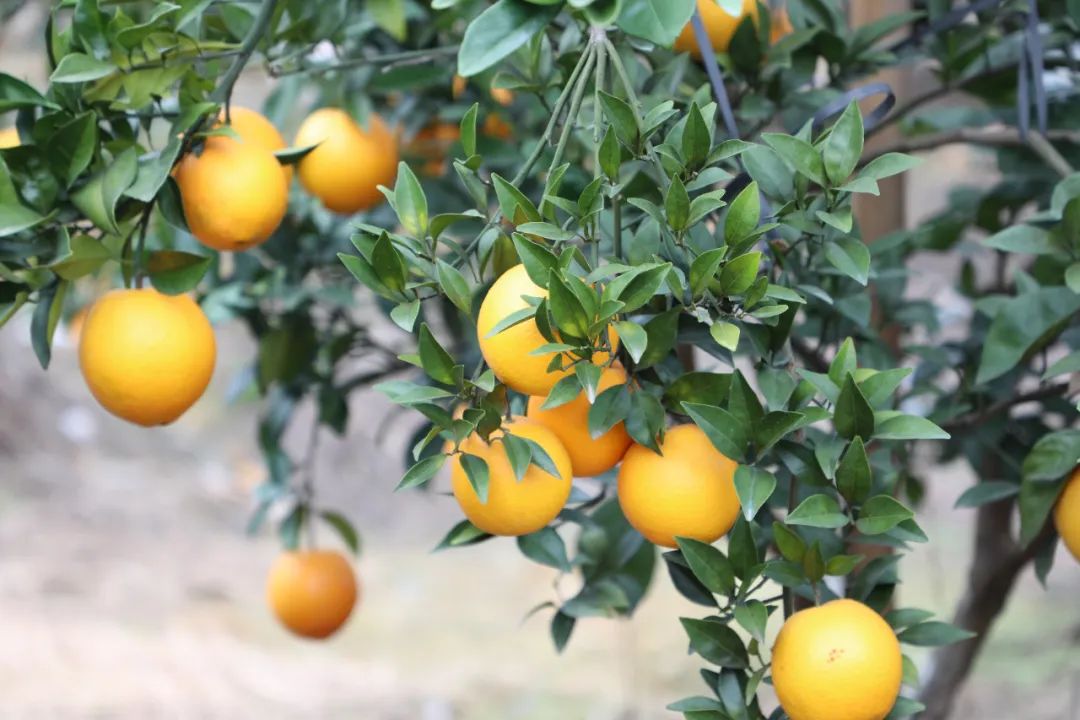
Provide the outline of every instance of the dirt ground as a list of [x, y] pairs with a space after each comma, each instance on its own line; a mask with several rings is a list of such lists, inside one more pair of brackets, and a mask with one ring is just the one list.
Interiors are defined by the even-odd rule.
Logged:
[[[273, 535], [244, 536], [251, 491], [262, 474], [254, 439], [255, 404], [226, 405], [227, 390], [252, 348], [237, 327], [218, 328], [222, 354], [210, 393], [175, 426], [147, 431], [122, 423], [98, 408], [80, 380], [72, 346], [61, 334], [48, 374], [35, 365], [24, 315], [4, 329], [0, 352], [0, 719], [255, 719], [346, 718], [365, 720], [655, 720], [677, 716], [662, 709], [667, 702], [702, 691], [695, 658], [688, 656], [677, 616], [700, 614], [659, 576], [634, 620], [581, 622], [564, 656], [554, 654], [543, 617], [521, 622], [528, 609], [552, 596], [553, 571], [528, 563], [507, 540], [437, 555], [429, 551], [458, 516], [452, 500], [393, 491], [410, 422], [373, 394], [356, 399], [349, 437], [323, 441], [318, 459], [321, 492], [327, 504], [341, 508], [364, 533], [365, 549], [359, 565], [364, 597], [357, 613], [339, 637], [321, 645], [292, 639], [272, 621], [263, 599], [264, 574], [279, 545]], [[956, 720], [1080, 720], [1080, 567], [1061, 552], [1045, 591], [1028, 572], [991, 639], [957, 707]], [[931, 473], [928, 504], [920, 520], [933, 542], [905, 560], [901, 604], [926, 606], [947, 616], [961, 590], [970, 550], [972, 511], [951, 511], [954, 500], [973, 480], [959, 467], [943, 467]], [[911, 181], [910, 213], [914, 218], [947, 201], [940, 178], [993, 176], [968, 155], [947, 151], [936, 155]], [[30, 11], [3, 28], [0, 67], [7, 72], [36, 49], [21, 41], [38, 20]], [[934, 294], [937, 257], [919, 266], [923, 294]], [[932, 671], [927, 655], [916, 655], [923, 676]], [[41, 69], [25, 69], [17, 75], [36, 77]]]

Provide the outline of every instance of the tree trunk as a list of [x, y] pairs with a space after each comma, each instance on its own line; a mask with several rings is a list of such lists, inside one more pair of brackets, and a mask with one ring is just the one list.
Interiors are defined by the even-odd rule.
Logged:
[[1044, 531], [1025, 550], [1012, 540], [1010, 532], [1014, 501], [1005, 500], [981, 506], [977, 512], [974, 552], [967, 589], [954, 614], [952, 624], [976, 633], [973, 639], [940, 648], [934, 655], [931, 678], [924, 688], [920, 700], [927, 706], [919, 720], [945, 720], [950, 716], [957, 695], [968, 675], [995, 621], [1003, 610], [1021, 572], [1051, 538], [1051, 534]]

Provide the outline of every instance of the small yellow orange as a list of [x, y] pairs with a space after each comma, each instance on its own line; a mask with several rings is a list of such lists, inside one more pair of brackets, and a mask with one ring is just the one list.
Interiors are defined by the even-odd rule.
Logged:
[[[714, 0], [697, 0], [697, 9], [701, 16], [714, 52], [726, 52], [739, 25], [748, 14], [756, 21], [758, 13], [757, 0], [743, 0], [741, 13], [737, 16], [732, 16]], [[701, 61], [702, 57], [692, 25], [688, 23], [681, 31], [674, 44], [674, 49], [678, 52], [688, 52], [696, 59]]]
[[687, 424], [669, 429], [660, 445], [661, 455], [638, 443], [631, 446], [623, 458], [618, 478], [618, 498], [624, 514], [631, 525], [654, 544], [676, 548], [676, 537], [687, 537], [711, 544], [728, 532], [735, 523], [740, 507], [733, 480], [737, 464], [716, 449], [697, 425]]
[[298, 170], [301, 183], [310, 194], [318, 198], [327, 209], [342, 214], [349, 214], [370, 209], [382, 203], [385, 199], [378, 186], [393, 187], [397, 172], [398, 154], [396, 138], [381, 117], [373, 113], [368, 116], [366, 129], [357, 124], [350, 115], [341, 109], [325, 108], [315, 111], [304, 120], [293, 144], [299, 148], [319, 144], [300, 161]]
[[288, 199], [288, 185], [280, 164], [271, 152], [258, 145], [222, 136], [208, 138], [200, 155], [187, 154], [173, 171], [180, 190], [185, 217], [192, 234], [206, 246], [221, 251], [243, 251], [266, 241], [279, 226], [287, 211]]
[[[515, 418], [494, 434], [490, 445], [475, 433], [461, 443], [461, 452], [482, 458], [487, 464], [489, 481], [487, 502], [482, 502], [472, 485], [458, 455], [453, 456], [451, 463], [451, 480], [453, 493], [467, 518], [478, 528], [493, 535], [518, 536], [538, 531], [557, 517], [570, 495], [573, 475], [569, 455], [555, 434], [548, 429], [526, 418]], [[537, 442], [552, 460], [559, 473], [556, 477], [534, 465], [530, 465], [521, 480], [517, 480], [507, 455], [502, 437], [506, 433]]]
[[0, 130], [0, 149], [16, 147], [20, 145], [20, 140], [18, 132], [16, 128], [4, 128]]
[[201, 397], [211, 379], [216, 359], [216, 345], [212, 327], [200, 307], [187, 295], [168, 296], [151, 289], [112, 290], [95, 302], [87, 315], [80, 332], [79, 357], [82, 374], [93, 395], [110, 413], [144, 427], [172, 423]]
[[1080, 562], [1080, 467], [1076, 468], [1066, 482], [1063, 490], [1055, 506], [1054, 519], [1056, 529], [1066, 547], [1075, 558]]
[[[261, 113], [244, 107], [232, 106], [229, 111], [230, 121], [230, 126], [244, 142], [249, 142], [263, 148], [272, 153], [285, 149], [287, 145], [283, 137], [276, 127]], [[290, 165], [281, 165], [282, 169], [286, 177], [286, 183], [291, 182], [294, 168]], [[219, 119], [224, 123], [224, 110]]]
[[773, 683], [783, 709], [791, 720], [883, 720], [893, 708], [902, 683], [902, 652], [894, 631], [874, 610], [854, 600], [842, 599], [797, 612], [784, 623], [773, 648], [772, 663]]
[[299, 636], [315, 639], [324, 639], [335, 633], [348, 619], [356, 603], [358, 595], [358, 584], [350, 562], [341, 552], [327, 550], [306, 550], [281, 553], [269, 571], [267, 585], [267, 599], [274, 614], [287, 629]]
[[[588, 417], [591, 406], [585, 393], [581, 392], [573, 401], [550, 409], [541, 409], [546, 398], [533, 396], [528, 399], [528, 418], [546, 427], [556, 435], [567, 450], [570, 457], [574, 475], [578, 477], [590, 477], [606, 472], [617, 465], [632, 442], [622, 421], [597, 438], [593, 438], [589, 432]], [[614, 366], [603, 369], [597, 388], [597, 394], [617, 385], [626, 385], [627, 375], [623, 368]]]

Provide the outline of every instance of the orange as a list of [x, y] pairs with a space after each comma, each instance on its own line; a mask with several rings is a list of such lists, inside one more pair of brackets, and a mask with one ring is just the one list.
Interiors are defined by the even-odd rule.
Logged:
[[770, 20], [770, 40], [772, 44], [776, 44], [780, 40], [795, 31], [786, 8], [778, 8], [771, 13]]
[[[513, 91], [505, 88], [490, 88], [489, 93], [491, 97], [495, 102], [504, 107], [509, 106], [513, 103], [515, 95]], [[467, 82], [465, 78], [459, 75], [455, 75], [452, 82], [452, 98], [456, 99], [463, 94], [466, 88]]]
[[83, 376], [92, 394], [105, 409], [121, 418], [143, 426], [167, 425], [177, 419], [202, 396], [212, 376], [216, 357], [215, 337], [209, 321], [199, 306], [187, 295], [169, 296], [152, 289], [118, 289], [107, 293], [93, 304], [82, 325], [79, 343], [79, 360]]
[[676, 537], [687, 537], [711, 544], [732, 529], [740, 508], [733, 481], [737, 463], [720, 453], [697, 425], [687, 424], [669, 429], [660, 445], [662, 456], [642, 445], [633, 443], [623, 458], [618, 478], [618, 498], [624, 514], [631, 525], [654, 544], [677, 548]]
[[773, 682], [782, 707], [791, 720], [883, 720], [891, 711], [900, 690], [902, 679], [902, 657], [900, 645], [893, 630], [880, 615], [864, 604], [848, 599], [841, 599], [797, 612], [784, 623], [773, 648], [772, 663]]
[[[570, 457], [556, 435], [548, 429], [526, 418], [519, 417], [503, 425], [503, 429], [494, 433], [490, 444], [474, 434], [461, 443], [462, 452], [482, 458], [487, 464], [489, 476], [488, 501], [482, 502], [473, 488], [461, 463], [461, 454], [454, 455], [451, 461], [451, 480], [453, 493], [468, 520], [479, 529], [494, 535], [519, 536], [540, 530], [557, 517], [570, 495], [572, 484], [572, 473]], [[554, 463], [559, 473], [556, 477], [531, 464], [519, 482], [515, 476], [501, 437], [506, 433], [534, 441], [542, 447]]]
[[[757, 0], [743, 0], [742, 11], [737, 17], [729, 14], [714, 0], [697, 0], [697, 9], [700, 13], [712, 46], [715, 52], [726, 52], [738, 26], [748, 14], [756, 21], [758, 13]], [[696, 59], [701, 60], [702, 56], [691, 23], [686, 24], [675, 41], [674, 48], [677, 52], [688, 52]]]
[[267, 583], [267, 599], [274, 614], [285, 627], [299, 636], [316, 639], [324, 639], [335, 633], [349, 617], [357, 601], [358, 584], [350, 561], [340, 552], [329, 550], [287, 551], [278, 556], [270, 570]]
[[512, 138], [513, 134], [512, 126], [499, 113], [489, 113], [485, 118], [481, 127], [481, 131], [485, 136], [500, 140], [508, 140]]
[[180, 190], [185, 217], [192, 234], [206, 246], [221, 251], [242, 251], [265, 242], [278, 227], [286, 213], [288, 201], [288, 185], [280, 164], [270, 151], [255, 144], [221, 136], [207, 138], [201, 155], [187, 154], [173, 171]]
[[[573, 370], [567, 368], [549, 373], [547, 369], [555, 353], [532, 354], [533, 350], [547, 344], [534, 319], [528, 319], [489, 337], [491, 330], [506, 317], [529, 306], [524, 296], [542, 298], [547, 296], [547, 290], [533, 283], [523, 265], [518, 264], [506, 271], [494, 282], [481, 304], [477, 321], [477, 335], [479, 346], [485, 360], [497, 377], [510, 388], [524, 394], [546, 397], [557, 382]], [[598, 353], [593, 360], [598, 364], [605, 364], [608, 358], [608, 353]], [[613, 344], [618, 342], [612, 333]]]
[[[275, 126], [264, 116], [258, 112], [244, 107], [232, 106], [230, 110], [230, 127], [238, 134], [242, 141], [254, 144], [272, 153], [285, 149], [287, 145], [283, 137]], [[282, 165], [282, 170], [285, 175], [287, 183], [291, 182], [294, 168], [290, 165]], [[219, 119], [224, 123], [224, 110]]]
[[20, 139], [16, 128], [5, 128], [0, 130], [0, 149], [16, 147], [20, 145]]
[[300, 181], [308, 192], [319, 199], [326, 208], [343, 215], [373, 208], [386, 199], [378, 189], [378, 185], [393, 186], [397, 174], [398, 154], [395, 136], [380, 117], [373, 113], [368, 116], [366, 129], [357, 124], [350, 115], [341, 109], [325, 108], [315, 111], [304, 120], [293, 144], [298, 147], [320, 144], [301, 160], [298, 167]]
[[[545, 398], [531, 395], [528, 404], [528, 418], [550, 429], [567, 449], [575, 476], [586, 477], [598, 475], [611, 469], [619, 462], [632, 442], [623, 422], [618, 423], [601, 436], [594, 438], [589, 433], [588, 416], [591, 405], [583, 390], [576, 398], [568, 403], [546, 410], [542, 408]], [[597, 394], [617, 385], [626, 385], [627, 373], [620, 367], [608, 367], [603, 370], [597, 388]]]
[[424, 160], [420, 171], [427, 176], [440, 176], [446, 173], [447, 167], [446, 159], [451, 147], [460, 137], [460, 127], [456, 124], [443, 121], [434, 121], [423, 127], [406, 146], [405, 151], [408, 155], [418, 156]]
[[1067, 481], [1054, 509], [1054, 520], [1057, 531], [1066, 547], [1075, 558], [1080, 562], [1080, 467], [1077, 467]]

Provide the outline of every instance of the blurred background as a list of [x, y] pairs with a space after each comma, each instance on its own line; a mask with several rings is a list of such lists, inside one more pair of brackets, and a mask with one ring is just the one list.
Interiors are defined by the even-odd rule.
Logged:
[[[544, 616], [522, 622], [529, 609], [560, 592], [553, 570], [527, 563], [508, 539], [436, 554], [430, 551], [459, 516], [454, 501], [437, 493], [393, 493], [416, 420], [373, 392], [354, 396], [348, 437], [324, 435], [316, 460], [322, 504], [343, 510], [363, 533], [362, 602], [347, 627], [329, 643], [298, 641], [277, 625], [263, 600], [264, 575], [280, 546], [274, 535], [245, 536], [252, 491], [265, 474], [255, 443], [255, 401], [229, 401], [230, 389], [255, 350], [241, 326], [218, 326], [219, 358], [213, 385], [200, 403], [173, 426], [148, 431], [115, 419], [96, 406], [79, 376], [72, 327], [60, 328], [50, 372], [41, 371], [30, 348], [27, 312], [4, 328], [0, 365], [0, 718], [354, 718], [386, 720], [640, 720], [677, 717], [662, 709], [667, 702], [704, 690], [676, 617], [700, 614], [659, 576], [632, 621], [581, 621], [563, 657], [554, 653]], [[995, 630], [953, 715], [960, 720], [1075, 720], [1080, 718], [1080, 566], [1061, 557], [1043, 590], [1029, 569]], [[964, 466], [928, 469], [928, 494], [919, 519], [932, 541], [905, 558], [898, 604], [925, 606], [948, 618], [964, 584], [970, 554], [972, 510], [952, 510], [955, 500], [973, 481]], [[998, 180], [991, 157], [953, 146], [936, 152], [865, 214], [887, 224], [914, 224], [947, 204], [949, 189], [959, 183], [992, 184]], [[49, 3], [29, 2], [0, 26], [0, 70], [42, 86], [46, 77], [41, 40]], [[959, 258], [928, 257], [916, 259], [911, 292], [932, 299], [953, 318], [965, 318], [971, 309], [939, 279]], [[238, 89], [238, 102], [257, 107], [269, 84], [254, 65]], [[892, 80], [899, 90], [927, 81], [915, 72]], [[933, 671], [927, 655], [916, 655], [924, 678]], [[301, 417], [293, 426], [303, 436], [308, 423]], [[304, 437], [289, 438], [298, 455]]]

